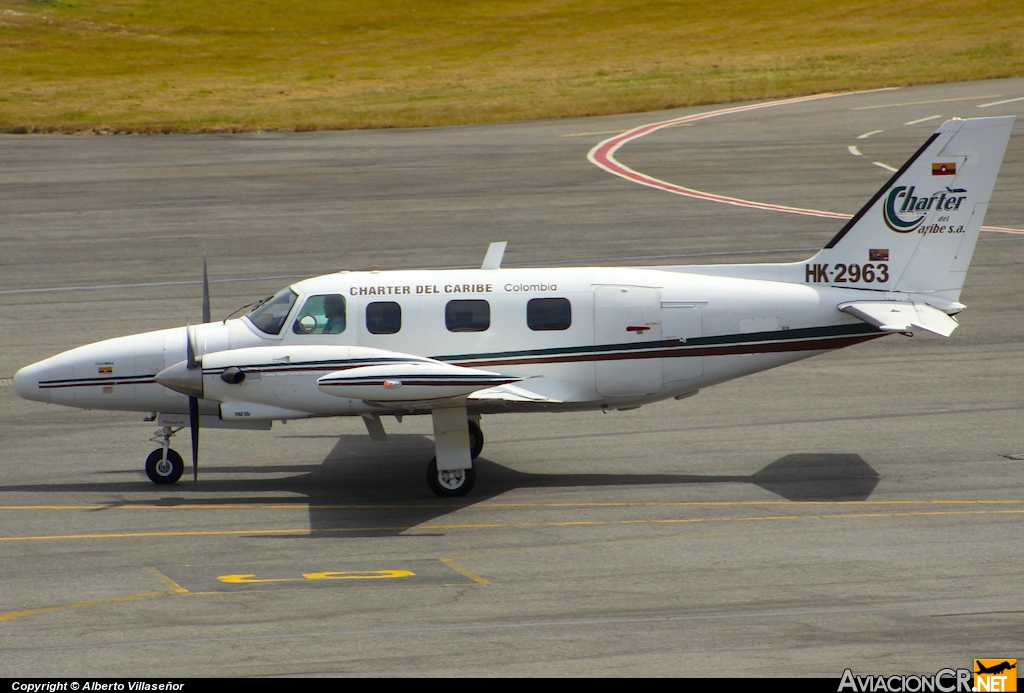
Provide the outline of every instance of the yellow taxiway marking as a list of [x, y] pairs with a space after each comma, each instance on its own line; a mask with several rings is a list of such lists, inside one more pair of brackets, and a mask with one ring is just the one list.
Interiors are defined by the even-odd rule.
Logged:
[[131, 595], [126, 595], [104, 599], [78, 602], [31, 609], [4, 614], [0, 614], [0, 621], [9, 620], [22, 617], [41, 614], [60, 610], [86, 607], [161, 596], [177, 593], [173, 591], [163, 591], [149, 592]]
[[478, 584], [485, 585], [491, 584], [489, 581], [457, 564], [453, 558], [441, 558], [440, 560], [454, 570]]
[[482, 502], [411, 504], [344, 504], [334, 505], [308, 504], [303, 502], [260, 504], [186, 504], [176, 505], [154, 504], [132, 505], [0, 505], [0, 510], [221, 510], [375, 510], [388, 509], [515, 508], [654, 507], [744, 506], [795, 506], [806, 507], [818, 505], [837, 506], [887, 506], [1024, 504], [1024, 499], [999, 499], [987, 500], [939, 499], [935, 500], [848, 501], [797, 501], [775, 500], [740, 501], [635, 501], [540, 503], [532, 502], [516, 503]]
[[851, 519], [975, 515], [1002, 514], [1024, 514], [1024, 509], [1009, 510], [924, 511], [857, 513], [841, 513], [794, 515], [781, 515], [738, 517], [696, 518], [641, 519], [631, 520], [595, 520], [506, 523], [472, 523], [441, 525], [421, 525], [409, 529], [436, 530], [514, 528], [556, 527], [569, 526], [604, 526], [681, 524], [727, 522], [747, 522], [814, 519]]
[[910, 102], [857, 107], [850, 109], [855, 111], [879, 109], [893, 107], [930, 104], [974, 100], [978, 100], [990, 98], [999, 98], [1002, 94], [987, 95], [974, 97], [964, 97], [945, 99]]
[[218, 580], [225, 583], [234, 584], [297, 582], [305, 580], [328, 580], [385, 579], [400, 578], [414, 576], [414, 572], [407, 570], [389, 570], [333, 571], [310, 573], [304, 573], [301, 577], [279, 578], [258, 578], [253, 574], [231, 574], [217, 576]]
[[143, 569], [156, 577], [169, 587], [171, 592], [181, 594], [188, 594], [189, 590], [186, 589], [154, 567], [146, 567]]
[[324, 533], [339, 533], [377, 531], [417, 531], [529, 528], [582, 526], [664, 525], [727, 522], [757, 522], [818, 519], [908, 518], [913, 517], [1024, 514], [1024, 509], [982, 509], [968, 510], [901, 511], [861, 513], [856, 512], [722, 517], [615, 520], [574, 520], [560, 521], [427, 524], [411, 526], [377, 526], [322, 528], [297, 527], [291, 528], [190, 531], [176, 531], [78, 534], [70, 535], [36, 535], [0, 537], [0, 542], [13, 541], [41, 541], [128, 538], [157, 538], [206, 536], [307, 534], [311, 532]]
[[[224, 594], [224, 591], [208, 592], [191, 592], [154, 567], [144, 567], [145, 571], [156, 577], [167, 586], [167, 590], [125, 595], [103, 599], [84, 601], [33, 608], [4, 614], [0, 614], [0, 622], [28, 616], [38, 615], [63, 610], [96, 606], [147, 598], [179, 594]], [[219, 581], [230, 584], [274, 583], [319, 580], [361, 580], [405, 578], [415, 576], [414, 571], [399, 569], [380, 570], [327, 571], [303, 573], [301, 577], [293, 578], [256, 578], [255, 574], [222, 575], [217, 577]], [[479, 584], [491, 584], [486, 580], [455, 564], [451, 558], [438, 559], [459, 573]]]
[[966, 500], [944, 500], [849, 501], [795, 501], [777, 500], [741, 501], [642, 501], [550, 503], [480, 503], [471, 507], [531, 508], [552, 507], [677, 507], [700, 506], [736, 507], [745, 506], [796, 506], [800, 507], [821, 506], [851, 507], [856, 506], [891, 506], [985, 504], [1024, 504], [1024, 499]]
[[[64, 540], [88, 539], [124, 538], [210, 536], [244, 535], [293, 534], [307, 534], [311, 529], [307, 526], [301, 527], [278, 529], [250, 529], [230, 530], [135, 532], [109, 533], [95, 533], [68, 535], [34, 535], [15, 537], [0, 537], [0, 541]], [[369, 528], [338, 528], [318, 531], [364, 531]], [[393, 529], [384, 527], [379, 529]]]

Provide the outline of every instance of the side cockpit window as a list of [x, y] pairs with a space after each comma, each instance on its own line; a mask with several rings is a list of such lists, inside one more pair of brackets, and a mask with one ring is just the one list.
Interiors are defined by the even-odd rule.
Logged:
[[274, 335], [280, 334], [282, 328], [297, 298], [297, 294], [290, 289], [284, 289], [258, 305], [248, 313], [247, 317], [252, 324], [264, 333]]
[[341, 334], [346, 328], [346, 300], [344, 296], [337, 294], [309, 296], [299, 311], [292, 327], [293, 334]]

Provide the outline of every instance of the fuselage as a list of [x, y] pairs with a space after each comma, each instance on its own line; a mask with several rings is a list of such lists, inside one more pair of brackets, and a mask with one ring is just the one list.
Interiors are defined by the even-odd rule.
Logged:
[[[386, 374], [389, 364], [420, 359], [514, 377], [533, 398], [479, 397], [465, 403], [474, 412], [626, 408], [690, 393], [711, 385], [883, 335], [881, 331], [835, 309], [845, 290], [825, 286], [692, 274], [677, 268], [564, 268], [436, 271], [341, 272], [294, 283], [241, 318], [194, 326], [196, 351], [202, 357], [203, 413], [229, 421], [430, 411], [408, 403], [339, 396], [317, 382], [328, 373], [373, 365]], [[187, 329], [180, 327], [102, 341], [74, 349], [23, 368], [14, 379], [18, 394], [25, 398], [83, 408], [174, 413], [188, 412], [187, 397], [155, 381], [158, 374], [186, 359]], [[246, 375], [237, 383], [224, 374], [231, 368]]]

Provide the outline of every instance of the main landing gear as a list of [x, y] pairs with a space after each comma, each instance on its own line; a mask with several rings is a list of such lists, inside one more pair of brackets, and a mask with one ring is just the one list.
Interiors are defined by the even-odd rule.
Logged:
[[172, 436], [183, 428], [182, 427], [174, 428], [165, 426], [155, 432], [151, 440], [163, 445], [148, 455], [145, 465], [146, 474], [153, 483], [160, 484], [172, 484], [178, 481], [182, 475], [184, 470], [183, 460], [179, 453], [169, 447], [169, 441]]
[[[475, 485], [476, 471], [472, 464], [472, 460], [477, 458], [482, 451], [484, 444], [484, 436], [477, 422], [468, 418], [465, 408], [434, 410], [432, 414], [434, 424], [435, 446], [436, 457], [429, 462], [427, 469], [427, 479], [428, 485], [435, 495], [442, 497], [458, 497], [467, 495]], [[437, 463], [440, 458], [442, 464]]]

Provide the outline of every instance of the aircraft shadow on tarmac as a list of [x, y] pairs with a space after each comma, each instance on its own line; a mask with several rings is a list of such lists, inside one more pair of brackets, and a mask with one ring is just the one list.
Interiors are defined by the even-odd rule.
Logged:
[[[340, 460], [334, 455], [342, 450], [349, 456], [354, 452], [343, 437], [325, 461], [324, 468], [331, 477], [328, 484], [322, 473], [314, 473], [308, 481], [311, 537], [362, 536], [398, 533], [446, 514], [456, 508], [490, 500], [509, 491], [525, 488], [608, 487], [684, 484], [734, 483], [753, 484], [791, 501], [864, 501], [870, 496], [880, 479], [879, 474], [857, 454], [790, 454], [775, 461], [752, 475], [727, 475], [568, 473], [522, 473], [481, 456], [475, 462], [479, 476], [470, 496], [446, 502], [432, 497], [426, 488], [424, 462], [432, 453], [432, 441], [422, 436], [406, 436], [398, 443], [403, 453], [391, 459], [380, 459], [383, 446], [366, 442], [365, 436], [354, 437], [364, 445], [355, 456], [360, 462]], [[380, 511], [355, 515], [345, 508], [331, 508], [341, 503], [381, 503]], [[377, 529], [367, 531], [369, 520]]]
[[[197, 488], [186, 475], [176, 486], [157, 486], [144, 481], [87, 484], [23, 485], [0, 487], [0, 492], [36, 492], [133, 493], [151, 489], [155, 498], [111, 503], [112, 508], [156, 503], [169, 505], [283, 504], [309, 505], [310, 538], [396, 535], [462, 507], [470, 506], [519, 488], [539, 488], [739, 483], [756, 485], [790, 501], [866, 501], [881, 478], [857, 453], [829, 454], [801, 453], [786, 455], [749, 476], [733, 475], [565, 473], [537, 474], [519, 472], [482, 457], [476, 460], [478, 479], [474, 489], [467, 498], [438, 499], [426, 487], [425, 468], [434, 448], [431, 439], [421, 435], [390, 435], [388, 444], [373, 443], [364, 435], [342, 435], [321, 465], [200, 466], [200, 480]], [[301, 494], [306, 498], [282, 498], [281, 492]], [[246, 479], [224, 479], [224, 475], [247, 475]], [[205, 493], [201, 499], [192, 495], [193, 487]], [[276, 445], [286, 444], [289, 436], [280, 436]], [[204, 473], [222, 478], [202, 478]], [[251, 478], [272, 473], [275, 477]]]

